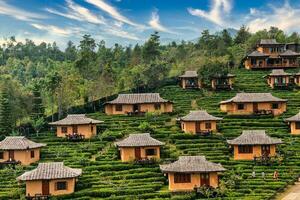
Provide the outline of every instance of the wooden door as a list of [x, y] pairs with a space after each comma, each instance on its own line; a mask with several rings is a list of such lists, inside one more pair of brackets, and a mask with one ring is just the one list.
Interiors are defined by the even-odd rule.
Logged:
[[78, 133], [78, 126], [74, 125], [73, 127], [72, 125], [72, 133]]
[[195, 122], [195, 127], [196, 133], [201, 133], [201, 131], [200, 122], [196, 121], [198, 122]]
[[139, 105], [138, 104], [134, 104], [133, 107], [133, 112], [139, 112]]
[[270, 152], [270, 145], [262, 145], [261, 148], [261, 152], [262, 156], [269, 156]]
[[205, 186], [203, 185], [210, 186], [210, 178], [209, 173], [201, 173], [200, 176], [200, 186]]
[[253, 103], [253, 111], [256, 112], [258, 111], [258, 103]]
[[13, 150], [9, 150], [9, 160], [14, 160], [15, 159], [14, 156], [14, 151]]
[[49, 181], [47, 180], [43, 180], [42, 183], [42, 195], [49, 195], [50, 194], [49, 189]]
[[136, 147], [135, 150], [135, 159], [140, 160], [141, 158], [141, 149], [138, 147]]

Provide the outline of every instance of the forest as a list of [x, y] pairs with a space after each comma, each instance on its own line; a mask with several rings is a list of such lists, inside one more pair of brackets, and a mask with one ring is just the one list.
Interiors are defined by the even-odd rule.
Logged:
[[92, 35], [84, 35], [77, 47], [71, 40], [67, 44], [67, 48], [63, 50], [58, 48], [56, 43], [51, 44], [43, 43], [38, 45], [28, 39], [25, 43], [17, 42], [13, 36], [0, 46], [0, 136], [19, 134], [19, 127], [23, 124], [29, 124], [38, 133], [46, 122], [46, 118], [57, 112], [59, 117], [69, 112], [70, 107], [81, 105], [122, 91], [126, 91], [136, 88], [154, 88], [167, 78], [175, 78], [185, 70], [189, 69], [198, 70], [215, 67], [215, 63], [219, 63], [224, 67], [231, 69], [242, 67], [242, 60], [250, 51], [254, 50], [256, 43], [263, 38], [274, 38], [279, 42], [300, 42], [300, 37], [298, 33], [287, 34], [274, 26], [267, 30], [262, 30], [255, 33], [250, 33], [247, 27], [243, 26], [233, 35], [226, 29], [219, 32], [212, 33], [207, 30], [203, 31], [196, 42], [187, 41], [173, 42], [166, 45], [161, 44], [158, 31], [153, 33], [144, 44], [137, 44], [133, 46], [124, 46], [117, 44], [111, 47], [106, 46], [105, 41], [96, 42]]

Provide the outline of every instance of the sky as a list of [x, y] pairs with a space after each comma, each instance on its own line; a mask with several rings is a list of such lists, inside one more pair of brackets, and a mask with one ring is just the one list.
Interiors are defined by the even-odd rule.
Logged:
[[69, 40], [77, 44], [84, 34], [90, 34], [97, 41], [104, 40], [109, 47], [117, 43], [124, 45], [134, 45], [137, 43], [143, 43], [154, 31], [158, 31], [163, 42], [186, 40], [193, 40], [200, 36], [202, 31], [207, 29], [213, 32], [219, 31], [225, 28], [233, 28], [237, 29], [242, 25], [246, 25], [252, 33], [253, 32], [272, 26], [276, 26], [288, 33], [295, 31], [300, 31], [300, 0], [0, 0], [0, 42], [4, 41], [11, 36], [15, 36], [18, 41], [23, 41], [27, 38], [32, 40], [38, 44], [43, 41], [49, 43], [56, 42], [60, 48], [64, 48]]

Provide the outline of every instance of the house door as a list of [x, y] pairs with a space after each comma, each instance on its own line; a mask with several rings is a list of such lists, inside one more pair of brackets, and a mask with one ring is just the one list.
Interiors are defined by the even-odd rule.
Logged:
[[138, 147], [136, 147], [135, 150], [135, 159], [140, 160], [141, 158], [141, 149]]
[[203, 173], [201, 174], [200, 175], [200, 186], [205, 186], [203, 185], [210, 186], [210, 179], [209, 181], [210, 178], [209, 173]]
[[256, 112], [258, 111], [258, 103], [253, 103], [253, 111]]
[[133, 112], [139, 112], [139, 105], [138, 104], [134, 104], [133, 107]]
[[262, 145], [261, 148], [261, 152], [262, 156], [269, 156], [270, 152], [270, 145]]
[[14, 160], [15, 159], [14, 156], [14, 151], [13, 150], [9, 150], [9, 160]]
[[43, 180], [42, 183], [42, 195], [49, 195], [50, 194], [49, 189], [49, 181], [47, 180]]
[[72, 126], [72, 133], [78, 133], [78, 126]]
[[201, 122], [195, 122], [195, 127], [196, 133], [200, 133], [201, 132], [200, 123]]

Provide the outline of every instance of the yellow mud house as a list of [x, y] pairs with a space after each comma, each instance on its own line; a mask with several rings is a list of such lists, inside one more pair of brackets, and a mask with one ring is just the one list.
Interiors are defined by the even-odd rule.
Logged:
[[185, 73], [183, 75], [179, 76], [180, 84], [180, 86], [184, 89], [188, 89], [201, 88], [201, 82], [198, 77], [197, 71], [185, 71]]
[[272, 114], [275, 116], [277, 116], [281, 114], [286, 111], [287, 100], [278, 98], [273, 96], [271, 93], [237, 93], [236, 96], [228, 100], [222, 101], [220, 103], [220, 107], [221, 111], [231, 115], [242, 115], [263, 114]]
[[79, 134], [83, 136], [85, 138], [90, 138], [97, 135], [97, 125], [101, 123], [103, 123], [103, 121], [96, 120], [89, 118], [84, 114], [68, 114], [67, 117], [61, 120], [54, 122], [48, 124], [58, 127], [57, 128], [57, 137], [65, 137], [68, 135], [72, 135]]
[[265, 133], [265, 130], [244, 130], [240, 136], [232, 140], [227, 140], [228, 144], [233, 147], [234, 153], [234, 160], [254, 160], [255, 158], [268, 157], [272, 157], [276, 155], [276, 145], [281, 144], [283, 144], [281, 140], [276, 138], [272, 138]]
[[211, 77], [211, 85], [212, 89], [217, 90], [232, 90], [233, 88], [233, 86], [235, 75], [228, 73], [230, 74], [224, 75], [220, 75], [222, 74], [215, 75]]
[[217, 122], [222, 120], [222, 118], [216, 117], [209, 114], [204, 110], [200, 110], [196, 111], [190, 111], [190, 113], [189, 114], [185, 116], [180, 118], [181, 128], [185, 133], [200, 134], [206, 134], [212, 132], [217, 131]]
[[294, 81], [295, 85], [300, 86], [300, 72], [299, 72], [295, 74], [294, 77]]
[[275, 39], [262, 39], [257, 45], [257, 46], [256, 50], [249, 54], [245, 59], [244, 64], [246, 69], [255, 69], [278, 68], [292, 68], [299, 67], [299, 64], [298, 59], [300, 56], [300, 54], [293, 51], [295, 49], [290, 49], [290, 46], [286, 44], [282, 43], [278, 43]]
[[75, 189], [76, 179], [78, 177], [82, 174], [82, 169], [76, 169], [64, 166], [63, 162], [54, 162], [50, 163], [40, 163], [36, 169], [26, 172], [22, 175], [17, 178], [18, 181], [26, 181], [26, 197], [45, 196], [51, 196], [64, 195], [74, 193]]
[[282, 69], [275, 69], [268, 75], [267, 76], [267, 82], [270, 87], [274, 89], [275, 88], [285, 88], [290, 87], [288, 86], [292, 84], [291, 82], [292, 74], [288, 73], [287, 73]]
[[169, 189], [170, 191], [175, 192], [187, 191], [191, 191], [202, 186], [217, 188], [219, 184], [218, 172], [222, 172], [226, 170], [221, 164], [218, 164], [207, 161], [204, 156], [180, 156], [178, 160], [170, 164], [160, 165], [160, 168], [162, 172], [168, 175]]
[[9, 136], [4, 139], [4, 140], [0, 142], [0, 163], [11, 162], [19, 162], [23, 165], [29, 165], [40, 160], [40, 151], [42, 147], [46, 146], [46, 144], [38, 143], [36, 143], [30, 140], [23, 136]]
[[299, 113], [289, 118], [285, 119], [285, 121], [289, 123], [291, 132], [291, 134], [295, 134], [296, 135], [300, 134], [300, 111]]
[[117, 98], [115, 100], [107, 102], [105, 105], [105, 113], [109, 115], [122, 114], [139, 114], [149, 112], [154, 112], [169, 113], [173, 111], [173, 103], [160, 97], [159, 93], [137, 93], [135, 94], [119, 94]]
[[160, 148], [165, 144], [151, 137], [149, 133], [143, 133], [141, 134], [131, 134], [126, 138], [118, 142], [115, 142], [115, 144], [118, 148], [119, 149], [122, 162], [128, 162], [136, 160], [141, 160], [152, 159], [156, 160], [160, 159]]

